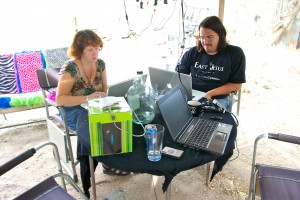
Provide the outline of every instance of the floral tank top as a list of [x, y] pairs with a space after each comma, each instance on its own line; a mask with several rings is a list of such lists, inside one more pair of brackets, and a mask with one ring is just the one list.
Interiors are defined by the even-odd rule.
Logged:
[[102, 73], [105, 68], [105, 64], [103, 60], [98, 58], [96, 66], [96, 75], [94, 80], [92, 84], [90, 85], [87, 84], [81, 75], [78, 67], [74, 61], [72, 60], [67, 61], [62, 67], [59, 73], [60, 74], [66, 73], [67, 72], [71, 74], [71, 75], [74, 79], [74, 83], [73, 87], [70, 92], [72, 96], [80, 96], [85, 95], [83, 96], [89, 95], [97, 91], [102, 93]]

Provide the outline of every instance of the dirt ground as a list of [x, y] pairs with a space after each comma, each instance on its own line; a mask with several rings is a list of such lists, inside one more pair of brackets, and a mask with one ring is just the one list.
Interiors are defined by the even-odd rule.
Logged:
[[[247, 82], [243, 87], [240, 113], [238, 117], [239, 123], [236, 149], [233, 156], [220, 173], [216, 175], [208, 188], [205, 184], [206, 168], [202, 166], [181, 173], [172, 180], [171, 200], [191, 199], [189, 200], [210, 199], [226, 200], [231, 199], [245, 199], [248, 193], [253, 147], [254, 140], [257, 135], [270, 132], [289, 134], [299, 136], [300, 106], [300, 94], [297, 89], [300, 85], [300, 69], [299, 62], [300, 50], [288, 50], [282, 47], [270, 48], [249, 48], [244, 49], [247, 56]], [[48, 147], [37, 152], [35, 156], [9, 172], [0, 177], [0, 200], [10, 199], [55, 172], [56, 168], [51, 148]], [[128, 193], [130, 200], [149, 199], [165, 199], [164, 195], [161, 190], [161, 185], [164, 179], [163, 177], [155, 177], [152, 182], [151, 175], [145, 174], [135, 174], [125, 177], [116, 177], [103, 174], [100, 166], [96, 169], [97, 195], [98, 199], [102, 199], [114, 190], [121, 189]], [[1, 149], [0, 164], [8, 159], [25, 150], [47, 140], [47, 128], [45, 122], [41, 122], [12, 128], [0, 129], [0, 143]], [[274, 164], [300, 168], [300, 162], [298, 158], [300, 153], [300, 147], [295, 145], [287, 145], [274, 141], [270, 142], [262, 140], [258, 157], [259, 161]], [[7, 121], [1, 115], [0, 122], [1, 127], [26, 121], [27, 117], [41, 119], [45, 117], [44, 108], [7, 114]], [[75, 191], [69, 189], [70, 193], [78, 197]], [[76, 170], [79, 172], [79, 165]], [[76, 137], [74, 142], [76, 146]]]

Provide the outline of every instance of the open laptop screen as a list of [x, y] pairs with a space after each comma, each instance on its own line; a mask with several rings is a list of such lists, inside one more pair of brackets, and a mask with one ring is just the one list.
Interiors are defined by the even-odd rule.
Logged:
[[170, 91], [162, 97], [161, 98], [157, 100], [157, 104], [160, 111], [163, 116], [164, 119], [169, 131], [171, 135], [174, 140], [178, 137], [179, 133], [181, 133], [186, 126], [193, 117], [187, 104], [181, 91], [180, 87], [177, 86]]
[[158, 90], [165, 90], [169, 87], [173, 88], [176, 86], [180, 86], [186, 100], [187, 101], [192, 99], [192, 79], [191, 75], [184, 74], [176, 72], [153, 67], [149, 67], [149, 72], [151, 84], [155, 84], [154, 83], [158, 85]]

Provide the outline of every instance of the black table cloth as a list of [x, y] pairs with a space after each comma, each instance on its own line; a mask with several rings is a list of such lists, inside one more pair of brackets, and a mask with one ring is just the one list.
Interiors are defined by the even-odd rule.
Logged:
[[[165, 130], [163, 146], [168, 146], [185, 151], [181, 159], [171, 158], [163, 155], [160, 161], [154, 162], [148, 160], [144, 142], [144, 137], [133, 137], [133, 152], [111, 155], [94, 157], [94, 159], [116, 169], [138, 173], [146, 173], [159, 176], [165, 176], [165, 181], [162, 188], [164, 192], [166, 191], [173, 178], [182, 171], [190, 169], [210, 162], [215, 161], [211, 179], [212, 180], [214, 175], [219, 172], [233, 154], [234, 147], [234, 143], [237, 133], [237, 127], [236, 122], [230, 113], [206, 112], [201, 113], [201, 118], [209, 119], [214, 116], [221, 117], [223, 118], [218, 121], [225, 123], [232, 124], [233, 126], [229, 140], [223, 155], [217, 155], [204, 151], [187, 148], [173, 141], [161, 115], [158, 113], [152, 123], [160, 124], [164, 126]], [[88, 111], [84, 111], [79, 117], [77, 129], [78, 140], [77, 157], [82, 165], [88, 165], [88, 159], [82, 159], [90, 154], [89, 124], [88, 123]], [[88, 169], [81, 171], [82, 180], [83, 187], [90, 187], [89, 179], [90, 173]], [[143, 135], [143, 129], [141, 125], [133, 124], [133, 135]]]

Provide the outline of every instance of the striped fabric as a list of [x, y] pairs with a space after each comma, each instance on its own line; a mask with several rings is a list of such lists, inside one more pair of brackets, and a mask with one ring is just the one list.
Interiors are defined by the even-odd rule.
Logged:
[[10, 55], [0, 55], [0, 94], [6, 94], [17, 93], [19, 92], [15, 70], [15, 66], [13, 54], [8, 54]]
[[45, 68], [45, 63], [43, 55], [40, 51], [33, 51], [31, 52], [26, 52], [16, 53], [15, 56], [16, 66], [18, 74], [19, 82], [20, 93], [24, 93], [29, 92], [36, 91], [40, 89], [37, 77], [36, 70], [40, 68]]
[[68, 48], [66, 47], [62, 48], [51, 49], [45, 50], [45, 55], [47, 63], [47, 68], [61, 68], [61, 67], [66, 61], [70, 59], [67, 54], [67, 52]]

